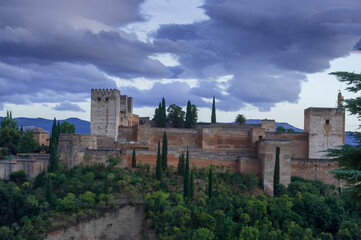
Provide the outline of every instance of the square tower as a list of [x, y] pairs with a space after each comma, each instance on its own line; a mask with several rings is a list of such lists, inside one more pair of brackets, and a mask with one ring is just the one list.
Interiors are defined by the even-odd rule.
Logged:
[[304, 131], [308, 133], [309, 154], [309, 158], [327, 158], [325, 150], [335, 148], [345, 143], [345, 110], [342, 108], [309, 108], [305, 109], [304, 116]]
[[113, 139], [117, 140], [118, 132], [119, 121], [120, 103], [120, 91], [115, 89], [91, 89], [91, 122], [90, 135], [96, 135], [107, 136]]

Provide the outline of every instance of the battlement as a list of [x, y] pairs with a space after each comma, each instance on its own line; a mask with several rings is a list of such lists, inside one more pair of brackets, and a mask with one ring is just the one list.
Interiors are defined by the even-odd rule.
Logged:
[[116, 89], [91, 89], [91, 96], [94, 97], [103, 97], [116, 95], [120, 95], [120, 91]]

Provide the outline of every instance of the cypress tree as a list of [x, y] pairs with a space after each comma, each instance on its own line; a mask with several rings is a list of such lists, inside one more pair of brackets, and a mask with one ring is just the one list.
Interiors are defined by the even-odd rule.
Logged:
[[45, 196], [46, 200], [51, 206], [55, 206], [57, 201], [57, 198], [53, 191], [53, 187], [52, 180], [50, 176], [48, 176], [47, 185], [46, 183], [45, 190]]
[[161, 127], [161, 121], [162, 123], [161, 116], [161, 103], [159, 102], [158, 108], [155, 109], [154, 119], [152, 119], [156, 121], [156, 123], [157, 127]]
[[49, 152], [50, 150], [50, 157], [49, 161], [48, 170], [50, 172], [57, 172], [59, 164], [58, 165], [59, 160], [57, 150], [59, 135], [58, 126], [56, 120], [56, 118], [54, 118], [53, 122], [52, 131], [50, 139]]
[[179, 157], [178, 168], [177, 166], [178, 172], [178, 174], [182, 176], [184, 176], [185, 166], [185, 162], [184, 153], [182, 152]]
[[167, 141], [167, 136], [165, 130], [163, 135], [162, 150], [162, 156], [161, 154], [162, 160], [162, 169], [164, 174], [167, 168], [167, 153], [168, 149], [167, 144], [168, 146]]
[[210, 165], [209, 176], [208, 175], [209, 180], [208, 189], [208, 193], [209, 199], [211, 199], [213, 194], [213, 178], [212, 165]]
[[133, 149], [132, 162], [132, 167], [135, 168], [136, 168], [136, 156], [135, 149]]
[[216, 124], [216, 116], [215, 101], [215, 97], [213, 96], [212, 110], [211, 121], [212, 124]]
[[160, 145], [160, 141], [158, 141], [158, 150], [157, 155], [156, 170], [156, 176], [157, 180], [162, 181], [162, 164], [161, 160]]
[[191, 128], [192, 118], [191, 120], [192, 116], [192, 106], [190, 101], [187, 102], [186, 114], [185, 127], [187, 128]]
[[59, 140], [59, 139], [61, 131], [61, 125], [59, 120], [58, 119], [57, 126], [57, 145]]
[[192, 169], [190, 179], [190, 198], [192, 199], [194, 196], [194, 174]]
[[278, 194], [278, 189], [280, 181], [280, 161], [279, 157], [280, 153], [280, 149], [277, 145], [276, 150], [276, 155], [274, 171], [274, 181], [273, 185], [274, 189], [274, 195], [277, 196]]
[[187, 148], [186, 163], [184, 175], [184, 199], [188, 198], [190, 195], [190, 178], [189, 173], [190, 175], [189, 164], [189, 155], [188, 146]]
[[161, 113], [162, 127], [165, 128], [166, 126], [166, 106], [164, 96], [162, 99]]

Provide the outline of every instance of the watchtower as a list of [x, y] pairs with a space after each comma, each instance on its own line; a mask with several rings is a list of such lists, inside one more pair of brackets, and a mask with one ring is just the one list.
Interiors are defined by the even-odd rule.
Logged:
[[309, 133], [308, 134], [309, 154], [309, 158], [327, 158], [325, 150], [337, 147], [345, 143], [345, 109], [339, 107], [337, 108], [311, 108], [305, 109], [304, 116], [304, 131]]
[[91, 89], [91, 122], [90, 135], [98, 135], [111, 137], [113, 139], [117, 140], [120, 114], [120, 91], [115, 89]]

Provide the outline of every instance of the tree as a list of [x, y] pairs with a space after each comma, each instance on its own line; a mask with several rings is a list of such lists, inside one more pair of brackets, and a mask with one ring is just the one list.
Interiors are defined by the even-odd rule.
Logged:
[[161, 107], [162, 109], [161, 103], [159, 103], [158, 108], [155, 109], [155, 111], [153, 119], [156, 123], [157, 127], [161, 127]]
[[189, 162], [189, 153], [188, 148], [187, 146], [186, 160], [186, 164], [184, 174], [184, 185], [183, 183], [184, 191], [184, 195], [183, 193], [184, 198], [188, 198], [190, 195], [190, 178], [189, 173], [190, 175]]
[[[340, 168], [332, 171], [336, 178], [344, 180], [349, 185], [345, 190], [350, 193], [351, 197], [361, 204], [361, 133], [353, 133], [354, 138], [359, 145], [353, 146], [347, 144], [340, 147], [336, 149], [332, 149], [328, 151], [328, 156], [333, 157], [334, 160], [337, 161]], [[333, 72], [329, 74], [336, 76], [339, 81], [347, 84], [349, 86], [345, 89], [356, 94], [358, 92], [361, 90], [361, 74], [352, 73], [346, 72]], [[346, 99], [344, 106], [351, 114], [356, 115], [359, 120], [361, 117], [361, 97], [355, 97], [357, 98]]]
[[212, 124], [216, 124], [216, 116], [215, 101], [215, 97], [213, 96], [212, 110], [211, 121]]
[[242, 114], [238, 114], [235, 119], [235, 121], [236, 123], [245, 124], [246, 120], [245, 116]]
[[165, 128], [166, 126], [166, 106], [164, 96], [162, 99], [161, 114], [161, 127]]
[[168, 118], [167, 116], [168, 122], [170, 122], [172, 124], [174, 128], [181, 128], [184, 121], [185, 116], [185, 112], [183, 111], [181, 107], [175, 104], [171, 104], [168, 108], [167, 110], [168, 114]]
[[34, 135], [32, 130], [26, 130], [23, 134], [19, 143], [18, 148], [19, 152], [22, 153], [32, 153], [36, 151], [38, 149], [39, 145], [34, 139]]
[[161, 158], [160, 145], [160, 141], [158, 141], [158, 148], [157, 155], [156, 170], [156, 176], [157, 180], [162, 181], [162, 165]]
[[280, 149], [277, 145], [276, 150], [275, 164], [274, 171], [274, 182], [273, 180], [274, 194], [276, 196], [278, 196], [278, 189], [280, 182], [280, 158], [279, 160], [280, 154]]
[[187, 106], [186, 112], [186, 116], [185, 127], [188, 128], [194, 128], [197, 122], [198, 118], [198, 110], [196, 106], [190, 103], [192, 102], [188, 101]]
[[208, 178], [209, 182], [208, 183], [208, 195], [209, 199], [211, 199], [213, 194], [213, 178], [212, 165], [210, 165], [209, 173]]
[[190, 177], [190, 198], [192, 199], [194, 196], [194, 173], [192, 169]]
[[167, 136], [165, 130], [163, 135], [162, 150], [162, 156], [161, 154], [162, 162], [162, 168], [164, 174], [167, 168], [167, 159], [168, 149]]
[[178, 172], [179, 175], [184, 176], [185, 166], [185, 162], [184, 153], [182, 152], [179, 157], [179, 160], [177, 168]]
[[132, 167], [135, 168], [136, 168], [136, 154], [135, 149], [133, 149], [132, 162]]
[[15, 171], [10, 174], [9, 177], [10, 181], [15, 182], [17, 186], [21, 186], [24, 182], [28, 181], [27, 175], [24, 169], [20, 169], [20, 170]]
[[75, 125], [73, 124], [68, 123], [70, 122], [64, 121], [60, 124], [60, 133], [69, 133], [74, 134], [75, 132]]
[[6, 127], [10, 128], [11, 129], [18, 130], [17, 123], [17, 121], [12, 118], [12, 113], [11, 111], [7, 111], [7, 116], [3, 118], [2, 117], [1, 124], [1, 129], [5, 128]]

